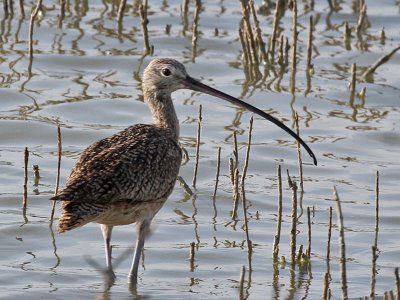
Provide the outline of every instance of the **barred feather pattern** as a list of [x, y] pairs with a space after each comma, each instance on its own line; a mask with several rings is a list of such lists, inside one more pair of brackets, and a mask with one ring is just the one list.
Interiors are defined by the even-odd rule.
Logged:
[[61, 200], [61, 215], [58, 225], [59, 232], [67, 231], [84, 225], [90, 222], [95, 222], [110, 225], [125, 225], [146, 219], [151, 220], [161, 207], [173, 190], [181, 163], [182, 153], [175, 133], [167, 128], [155, 125], [136, 124], [114, 135], [94, 143], [83, 152], [74, 167], [63, 190], [51, 200]]

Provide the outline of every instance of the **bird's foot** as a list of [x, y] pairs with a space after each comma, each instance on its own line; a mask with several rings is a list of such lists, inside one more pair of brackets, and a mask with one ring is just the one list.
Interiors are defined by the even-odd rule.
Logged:
[[108, 269], [104, 272], [105, 284], [107, 289], [111, 288], [112, 285], [114, 285], [116, 278], [116, 276], [113, 270], [112, 269]]

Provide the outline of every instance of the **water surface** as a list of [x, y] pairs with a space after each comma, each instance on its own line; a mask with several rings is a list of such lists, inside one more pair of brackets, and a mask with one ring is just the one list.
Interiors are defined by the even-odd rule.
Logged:
[[[307, 11], [303, 2], [299, 3], [299, 53], [295, 94], [290, 94], [288, 70], [280, 79], [271, 72], [266, 79], [254, 85], [246, 81], [241, 58], [241, 48], [237, 32], [241, 17], [239, 1], [203, 1], [198, 29], [200, 33], [194, 62], [192, 58], [191, 27], [195, 3], [190, 3], [187, 30], [181, 18], [180, 1], [149, 1], [149, 37], [154, 49], [154, 56], [143, 56], [143, 42], [137, 1], [128, 4], [121, 33], [117, 31], [116, 13], [119, 3], [107, 1], [72, 2], [60, 27], [58, 2], [46, 2], [44, 13], [35, 28], [35, 52], [30, 73], [28, 54], [28, 19], [20, 20], [16, 7], [14, 18], [1, 15], [0, 104], [0, 266], [1, 298], [8, 299], [30, 298], [129, 299], [134, 295], [152, 299], [232, 299], [237, 297], [241, 266], [246, 266], [245, 295], [250, 299], [320, 298], [327, 265], [325, 260], [329, 206], [335, 207], [331, 189], [336, 185], [342, 204], [345, 225], [349, 297], [369, 296], [372, 257], [371, 250], [375, 236], [375, 173], [380, 172], [380, 209], [376, 293], [380, 295], [395, 287], [394, 268], [399, 265], [400, 247], [397, 237], [400, 232], [399, 205], [400, 143], [399, 125], [400, 82], [397, 73], [400, 58], [398, 54], [376, 71], [373, 82], [358, 81], [356, 91], [367, 88], [364, 102], [357, 97], [352, 102], [347, 84], [351, 77], [351, 65], [356, 62], [361, 76], [362, 70], [399, 45], [399, 6], [392, 1], [367, 1], [369, 26], [364, 33], [364, 44], [360, 44], [354, 32], [350, 50], [345, 49], [342, 40], [344, 21], [355, 27], [358, 15], [349, 0], [341, 4], [341, 10], [330, 14], [327, 1], [317, 1], [314, 11]], [[181, 168], [180, 175], [188, 184], [192, 182], [195, 152], [198, 106], [203, 104], [203, 120], [199, 172], [194, 196], [190, 197], [178, 184], [173, 193], [153, 222], [153, 234], [146, 243], [137, 292], [129, 291], [126, 279], [131, 260], [130, 254], [116, 268], [117, 282], [105, 293], [101, 269], [105, 266], [102, 237], [97, 224], [90, 224], [62, 235], [52, 232], [49, 219], [52, 204], [48, 199], [54, 194], [57, 168], [57, 124], [61, 125], [63, 152], [61, 170], [62, 185], [79, 155], [92, 142], [112, 134], [134, 123], [150, 123], [151, 116], [142, 98], [140, 79], [143, 69], [153, 57], [171, 57], [183, 62], [192, 76], [265, 110], [292, 127], [294, 112], [298, 112], [301, 134], [319, 158], [317, 168], [303, 150], [304, 190], [301, 208], [314, 207], [312, 222], [312, 252], [310, 268], [292, 270], [289, 265], [283, 265], [274, 271], [271, 255], [276, 222], [277, 200], [276, 168], [279, 163], [284, 171], [284, 217], [280, 252], [289, 260], [290, 211], [292, 194], [286, 182], [286, 169], [298, 180], [298, 167], [296, 146], [293, 140], [278, 128], [255, 116], [251, 153], [246, 188], [250, 234], [254, 249], [249, 263], [243, 227], [243, 213], [240, 208], [238, 222], [232, 222], [232, 189], [228, 174], [229, 159], [232, 155], [233, 131], [238, 133], [240, 171], [243, 166], [251, 113], [205, 95], [184, 91], [174, 93], [174, 101], [181, 125], [181, 142], [188, 152], [191, 160]], [[135, 235], [134, 225], [115, 228], [113, 236], [114, 259], [134, 247]], [[313, 62], [315, 70], [308, 93], [305, 61], [308, 29], [308, 19], [311, 14], [316, 19]], [[335, 224], [332, 235], [331, 286], [333, 297], [340, 298], [340, 286], [338, 232]], [[21, 207], [22, 201], [25, 147], [29, 148], [28, 205], [25, 219]], [[258, 16], [266, 42], [272, 31], [273, 9]], [[307, 220], [304, 210], [298, 222], [298, 244], [307, 245]], [[221, 176], [215, 203], [213, 197], [217, 148], [221, 147]], [[291, 14], [289, 9], [279, 22], [284, 34], [291, 37]], [[191, 242], [195, 242], [196, 250], [194, 270], [190, 269], [189, 252]], [[36, 186], [32, 166], [39, 165], [41, 178]], [[385, 43], [380, 43], [379, 34], [383, 26], [386, 33]], [[170, 34], [164, 32], [167, 24], [171, 25]]]

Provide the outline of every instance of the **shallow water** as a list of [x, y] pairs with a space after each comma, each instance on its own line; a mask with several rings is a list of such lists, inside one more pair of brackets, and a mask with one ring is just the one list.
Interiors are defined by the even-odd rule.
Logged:
[[[312, 252], [310, 269], [282, 265], [274, 272], [271, 255], [277, 216], [277, 165], [281, 164], [284, 176], [284, 214], [280, 252], [289, 260], [290, 211], [292, 193], [286, 182], [286, 169], [298, 180], [297, 150], [294, 141], [279, 129], [256, 116], [246, 185], [250, 235], [254, 246], [250, 273], [241, 206], [237, 223], [231, 222], [232, 190], [228, 174], [229, 159], [232, 155], [233, 131], [238, 134], [240, 171], [243, 166], [250, 118], [252, 114], [205, 95], [184, 91], [174, 93], [174, 101], [181, 125], [181, 141], [191, 158], [181, 169], [180, 174], [188, 184], [192, 182], [195, 152], [198, 106], [204, 106], [199, 171], [194, 197], [188, 196], [178, 183], [173, 193], [153, 222], [153, 234], [146, 243], [137, 291], [129, 291], [126, 278], [130, 265], [132, 250], [115, 269], [118, 281], [105, 293], [101, 270], [105, 264], [101, 234], [97, 224], [90, 224], [62, 235], [52, 232], [49, 219], [52, 205], [47, 199], [54, 194], [57, 169], [57, 123], [61, 125], [63, 153], [61, 167], [61, 185], [65, 181], [79, 154], [91, 143], [135, 123], [151, 123], [151, 116], [142, 99], [139, 77], [152, 56], [143, 57], [143, 42], [136, 1], [128, 4], [121, 34], [117, 32], [116, 14], [119, 3], [94, 1], [71, 3], [60, 28], [58, 24], [59, 6], [57, 2], [45, 3], [45, 12], [35, 28], [35, 53], [30, 75], [28, 69], [28, 20], [19, 21], [17, 7], [13, 18], [1, 16], [0, 107], [0, 296], [5, 299], [19, 299], [27, 294], [30, 298], [129, 299], [133, 296], [154, 299], [231, 299], [237, 297], [241, 266], [246, 266], [245, 294], [250, 299], [321, 298], [326, 266], [326, 243], [329, 205], [334, 207], [334, 225], [336, 218], [332, 189], [335, 185], [341, 199], [344, 216], [349, 297], [369, 296], [372, 257], [371, 250], [375, 235], [375, 174], [380, 173], [379, 197], [380, 201], [376, 294], [395, 288], [394, 268], [399, 266], [400, 249], [399, 188], [400, 161], [399, 146], [400, 81], [396, 69], [400, 62], [399, 54], [376, 70], [373, 83], [357, 82], [356, 92], [366, 87], [366, 98], [351, 100], [347, 84], [351, 77], [351, 65], [356, 62], [360, 76], [363, 69], [399, 45], [399, 5], [388, 1], [367, 1], [369, 26], [364, 35], [365, 44], [360, 48], [354, 32], [350, 51], [344, 48], [342, 40], [343, 24], [356, 25], [358, 13], [354, 12], [350, 1], [341, 4], [342, 10], [329, 14], [328, 1], [316, 1], [315, 10], [307, 13], [303, 2], [299, 3], [299, 58], [294, 96], [289, 91], [289, 71], [279, 80], [273, 74], [255, 85], [246, 82], [241, 61], [241, 48], [237, 32], [241, 14], [239, 2], [223, 1], [203, 1], [198, 30], [200, 34], [195, 62], [191, 61], [191, 26], [194, 3], [190, 3], [189, 26], [185, 33], [180, 14], [180, 1], [149, 1], [149, 34], [155, 57], [170, 57], [182, 61], [191, 75], [271, 113], [289, 126], [293, 125], [293, 112], [298, 112], [301, 134], [318, 157], [318, 166], [302, 151], [304, 178], [303, 212], [298, 223], [298, 245], [307, 245], [307, 206], [316, 208], [312, 220]], [[133, 248], [135, 233], [133, 225], [115, 228], [113, 235], [113, 254], [116, 259]], [[313, 59], [315, 73], [311, 78], [311, 90], [305, 95], [307, 84], [305, 61], [309, 18], [311, 14], [317, 19]], [[333, 298], [341, 298], [340, 286], [338, 232], [335, 224], [332, 234], [331, 286]], [[28, 208], [24, 219], [21, 208], [23, 187], [25, 146], [29, 148]], [[222, 148], [220, 182], [215, 203], [213, 197], [218, 146]], [[258, 16], [264, 35], [272, 34], [273, 8], [268, 14]], [[285, 35], [291, 36], [291, 12], [287, 11], [280, 24]], [[195, 268], [190, 270], [189, 253], [191, 242], [196, 242]], [[36, 186], [32, 166], [39, 165], [41, 178]], [[379, 40], [379, 32], [384, 26], [387, 38], [383, 45]], [[172, 25], [170, 34], [164, 33], [166, 24]]]

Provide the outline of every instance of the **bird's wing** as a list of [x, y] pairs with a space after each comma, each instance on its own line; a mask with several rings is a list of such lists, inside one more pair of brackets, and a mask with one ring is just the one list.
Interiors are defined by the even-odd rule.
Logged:
[[181, 150], [177, 142], [172, 138], [167, 129], [159, 128], [149, 125], [138, 124], [130, 127], [121, 132], [93, 144], [84, 151], [74, 167], [64, 189], [56, 196], [51, 199], [78, 202], [90, 202], [97, 203], [118, 201], [122, 200], [141, 201], [160, 199], [167, 196], [172, 192], [181, 162]]

